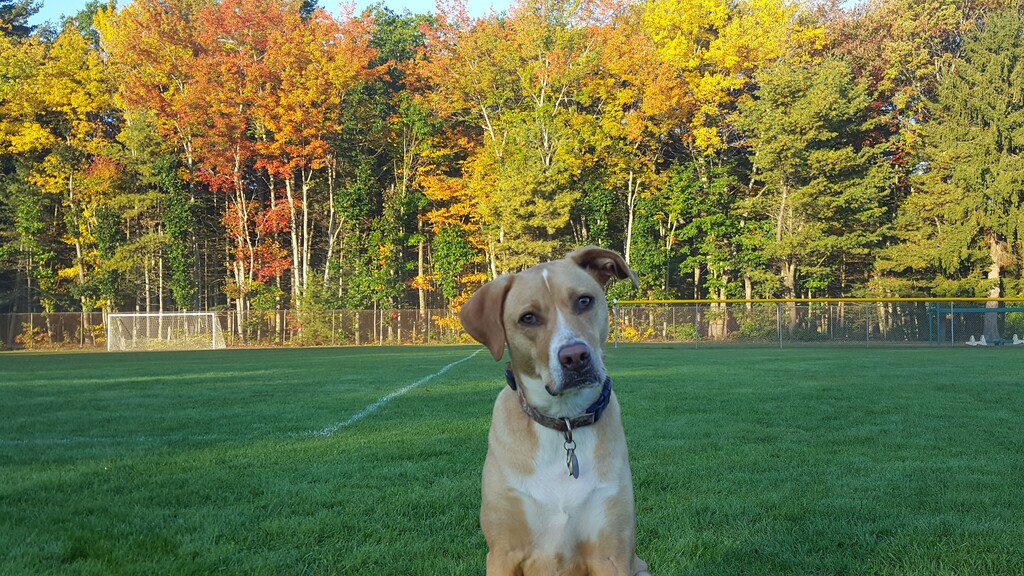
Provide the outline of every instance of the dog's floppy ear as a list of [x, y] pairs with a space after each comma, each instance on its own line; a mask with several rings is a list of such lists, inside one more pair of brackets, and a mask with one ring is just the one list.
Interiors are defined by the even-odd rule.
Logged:
[[473, 338], [488, 348], [497, 362], [503, 356], [505, 344], [505, 334], [502, 316], [505, 297], [512, 282], [513, 276], [501, 276], [479, 288], [462, 307], [459, 313], [459, 317], [463, 327]]
[[587, 246], [576, 250], [566, 255], [566, 259], [575, 263], [590, 273], [602, 287], [606, 286], [609, 280], [613, 278], [630, 280], [634, 288], [639, 288], [638, 278], [621, 256], [617, 252], [594, 246]]

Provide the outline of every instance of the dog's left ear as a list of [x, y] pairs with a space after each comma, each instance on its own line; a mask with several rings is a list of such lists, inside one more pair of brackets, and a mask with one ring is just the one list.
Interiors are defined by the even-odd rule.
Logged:
[[639, 288], [638, 278], [621, 256], [617, 252], [594, 246], [587, 246], [576, 250], [566, 255], [566, 259], [575, 263], [590, 273], [603, 288], [612, 278], [621, 279], [629, 279], [635, 288]]
[[496, 361], [500, 360], [504, 354], [505, 338], [503, 319], [503, 309], [505, 297], [512, 282], [513, 276], [501, 276], [478, 289], [462, 307], [459, 313], [459, 318], [464, 329], [476, 340], [487, 347]]

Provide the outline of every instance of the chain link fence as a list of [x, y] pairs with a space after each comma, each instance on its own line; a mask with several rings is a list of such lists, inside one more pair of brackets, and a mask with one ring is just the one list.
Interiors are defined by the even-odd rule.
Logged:
[[[223, 311], [215, 313], [228, 347], [315, 346], [425, 344], [442, 344], [468, 342], [469, 338], [461, 329], [456, 313], [446, 310], [364, 310], [360, 311], [332, 310], [301, 311], [293, 310], [272, 311]], [[60, 350], [65, 349], [106, 349], [106, 320], [102, 312], [86, 313], [64, 313], [0, 314], [0, 349]]]
[[[865, 345], [919, 344], [923, 345], [1012, 344], [1024, 335], [1024, 300], [1002, 299], [998, 301], [968, 300], [850, 300], [837, 301], [739, 301], [674, 303], [620, 302], [613, 305], [613, 341], [625, 342], [743, 343], [781, 346], [810, 343]], [[989, 301], [997, 307], [985, 307]]]
[[[661, 303], [626, 301], [613, 304], [611, 340], [619, 342], [718, 344], [739, 343], [757, 345], [837, 344], [856, 345], [980, 345], [1013, 344], [1024, 336], [1024, 299], [980, 300], [850, 300], [838, 301], [748, 301]], [[436, 310], [333, 310], [223, 311], [215, 313], [228, 347], [446, 344], [470, 342], [453, 311]], [[106, 349], [106, 319], [101, 312], [86, 313], [0, 314], [0, 349], [58, 350], [63, 349]]]

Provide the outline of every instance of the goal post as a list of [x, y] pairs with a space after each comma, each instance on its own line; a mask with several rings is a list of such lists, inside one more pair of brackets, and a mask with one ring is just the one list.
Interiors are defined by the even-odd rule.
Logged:
[[166, 312], [162, 313], [112, 313], [107, 316], [107, 351], [151, 350], [181, 350], [224, 349], [226, 346], [222, 328], [216, 314], [212, 312]]

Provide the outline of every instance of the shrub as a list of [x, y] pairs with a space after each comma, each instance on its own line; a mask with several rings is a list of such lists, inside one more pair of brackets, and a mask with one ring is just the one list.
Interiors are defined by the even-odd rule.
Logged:
[[1004, 327], [1004, 332], [1008, 334], [1016, 334], [1024, 336], [1024, 312], [1009, 312], [1005, 314]]
[[777, 339], [778, 323], [777, 313], [774, 309], [762, 307], [756, 307], [742, 313], [736, 312], [736, 318], [739, 324], [739, 337], [744, 340], [751, 341], [769, 341]]
[[22, 333], [15, 337], [15, 342], [22, 345], [25, 349], [30, 350], [44, 349], [50, 347], [51, 344], [48, 332], [43, 327], [34, 327], [29, 323], [22, 323]]

